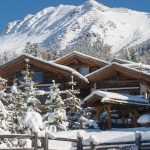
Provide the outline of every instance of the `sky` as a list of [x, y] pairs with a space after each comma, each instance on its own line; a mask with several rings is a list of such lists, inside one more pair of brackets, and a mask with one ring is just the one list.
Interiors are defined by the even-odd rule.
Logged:
[[[87, 1], [88, 0], [0, 0], [0, 31], [2, 31], [7, 23], [11, 21], [23, 19], [27, 14], [34, 14], [39, 11], [49, 6], [58, 6], [59, 4], [74, 5], [79, 5]], [[107, 6], [112, 7], [123, 7], [139, 11], [149, 12], [150, 14], [150, 0], [96, 0], [99, 2]]]

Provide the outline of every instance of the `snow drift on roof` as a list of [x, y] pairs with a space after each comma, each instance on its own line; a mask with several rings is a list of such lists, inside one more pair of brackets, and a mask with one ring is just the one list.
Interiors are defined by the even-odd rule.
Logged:
[[[74, 75], [88, 83], [88, 79], [80, 74], [80, 73], [73, 69], [67, 66], [62, 65], [54, 63], [55, 62], [43, 60], [42, 58], [38, 58], [30, 55], [28, 54], [24, 54], [26, 53], [22, 54], [18, 56], [15, 58], [14, 59], [18, 58], [22, 56], [28, 57], [30, 60], [30, 58], [44, 63], [51, 65], [64, 70], [69, 72], [73, 75]], [[5, 65], [12, 62], [14, 60], [12, 60], [3, 65], [1, 66], [5, 66]]]
[[[127, 68], [125, 69], [131, 70], [138, 73], [139, 75], [143, 74], [144, 75], [148, 75], [149, 77], [150, 73], [150, 65], [148, 65], [142, 64], [142, 65], [139, 63], [125, 64], [121, 64], [114, 62], [112, 62], [112, 63], [101, 68], [95, 71], [91, 72], [91, 73], [86, 75], [85, 77], [88, 78], [100, 72], [101, 72], [107, 68], [111, 67], [115, 66], [113, 67], [117, 66], [123, 68]], [[141, 67], [145, 70], [140, 70], [136, 68], [140, 68]], [[115, 70], [115, 68], [112, 69]], [[116, 70], [119, 71], [119, 69]]]
[[62, 60], [63, 59], [67, 58], [67, 57], [75, 55], [80, 56], [86, 58], [93, 59], [91, 60], [97, 61], [101, 63], [101, 62], [104, 63], [109, 64], [109, 62], [102, 60], [92, 56], [78, 52], [79, 51], [73, 51], [73, 52], [63, 56], [63, 57], [57, 59], [53, 62], [58, 62]]
[[149, 101], [148, 100], [143, 98], [144, 97], [139, 96], [135, 96], [126, 94], [122, 94], [110, 92], [107, 92], [99, 90], [96, 90], [94, 91], [88, 96], [84, 99], [84, 102], [91, 100], [89, 99], [91, 98], [95, 95], [102, 97], [102, 100], [101, 101], [103, 102], [111, 100], [114, 100], [119, 102], [119, 101], [123, 103], [131, 103], [129, 102], [138, 103], [145, 104], [149, 104]]

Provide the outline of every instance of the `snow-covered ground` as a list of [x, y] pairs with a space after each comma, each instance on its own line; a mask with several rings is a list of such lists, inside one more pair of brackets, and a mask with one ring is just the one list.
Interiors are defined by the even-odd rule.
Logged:
[[[97, 145], [101, 143], [108, 142], [114, 142], [131, 141], [135, 140], [135, 133], [136, 131], [140, 132], [143, 140], [147, 139], [148, 141], [150, 138], [150, 128], [125, 128], [123, 129], [115, 129], [104, 131], [91, 129], [81, 130], [77, 130], [63, 131], [52, 133], [53, 137], [51, 135], [51, 138], [55, 138], [59, 137], [64, 138], [77, 139], [77, 135], [81, 134], [80, 135], [82, 138], [83, 136], [83, 144], [86, 145], [90, 145], [90, 142], [91, 140]], [[74, 143], [70, 142], [53, 140], [49, 140], [49, 149], [56, 150], [72, 150], [73, 148]], [[28, 141], [25, 148], [31, 148], [31, 144], [30, 141]], [[0, 148], [7, 148], [5, 144], [1, 144], [0, 146], [1, 146]], [[1, 131], [2, 133], [0, 134], [9, 134], [2, 131]]]
[[[106, 131], [96, 130], [79, 130], [63, 131], [54, 133], [55, 137], [59, 137], [68, 138], [76, 139], [77, 137], [78, 131], [83, 138], [83, 144], [88, 145], [90, 144], [90, 140], [93, 139], [94, 144], [99, 144], [105, 142], [113, 142], [126, 141], [135, 140], [135, 133], [136, 131], [140, 131], [142, 136], [142, 139], [150, 139], [150, 128], [129, 128], [125, 129], [114, 129]], [[49, 148], [51, 148], [54, 150], [68, 150], [72, 149], [72, 143], [67, 142], [55, 141], [49, 141]]]
[[93, 0], [89, 0], [83, 4], [79, 6], [60, 5], [56, 7], [50, 7], [46, 8], [39, 12], [33, 15], [31, 14], [27, 15], [24, 19], [10, 22], [0, 36], [0, 51], [7, 50], [13, 50], [19, 52], [23, 49], [26, 43], [30, 41], [34, 43], [38, 43], [47, 44], [52, 42], [53, 44], [57, 42], [61, 50], [65, 49], [66, 46], [74, 44], [80, 39], [89, 35], [91, 35], [91, 43], [97, 40], [97, 38], [101, 38], [106, 44], [112, 45], [112, 49], [114, 52], [118, 51], [124, 47], [134, 46], [145, 41], [150, 38], [150, 14], [142, 12], [135, 11], [123, 8], [110, 8], [99, 3]]

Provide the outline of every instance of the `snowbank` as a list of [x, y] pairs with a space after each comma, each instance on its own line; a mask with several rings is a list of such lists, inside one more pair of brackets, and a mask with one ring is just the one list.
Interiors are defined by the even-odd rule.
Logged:
[[[88, 145], [90, 144], [90, 140], [93, 140], [94, 144], [99, 144], [105, 142], [115, 142], [124, 141], [135, 140], [135, 132], [138, 131], [141, 133], [142, 139], [150, 139], [150, 128], [128, 128], [124, 129], [114, 129], [107, 131], [93, 130], [89, 129], [85, 130], [77, 130], [65, 131], [57, 132], [55, 133], [55, 137], [59, 137], [75, 139], [77, 138], [77, 134], [80, 134], [83, 138], [83, 144]], [[72, 144], [71, 142], [55, 141], [50, 141], [49, 139], [49, 148], [51, 148], [59, 150], [69, 150], [72, 148]]]
[[24, 126], [28, 128], [28, 129], [27, 133], [30, 134], [33, 132], [35, 132], [39, 133], [43, 127], [43, 124], [42, 117], [39, 113], [32, 111], [34, 112], [30, 111], [32, 112], [27, 112], [23, 120], [23, 122]]
[[150, 112], [149, 114], [145, 114], [140, 116], [137, 121], [139, 124], [145, 124], [150, 123]]

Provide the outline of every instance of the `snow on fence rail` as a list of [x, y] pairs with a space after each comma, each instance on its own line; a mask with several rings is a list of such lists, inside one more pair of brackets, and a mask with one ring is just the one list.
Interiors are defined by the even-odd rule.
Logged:
[[150, 139], [148, 140], [142, 140], [142, 137], [140, 132], [135, 132], [135, 140], [131, 141], [132, 140], [128, 141], [112, 142], [107, 142], [103, 143], [105, 142], [98, 144], [94, 144], [94, 140], [92, 140], [90, 141], [90, 145], [84, 145], [83, 143], [82, 147], [84, 147], [80, 150], [86, 150], [84, 149], [88, 150], [86, 149], [91, 150], [96, 150], [96, 149], [100, 150], [104, 150], [112, 148], [115, 149], [119, 150], [123, 149], [122, 150], [126, 149], [133, 150], [150, 150]]
[[32, 141], [32, 148], [13, 148], [1, 149], [0, 147], [0, 150], [38, 150], [38, 141], [39, 139], [42, 141], [44, 150], [51, 150], [52, 147], [49, 147], [49, 140], [64, 141], [77, 143], [72, 146], [77, 150], [97, 150], [95, 149], [101, 150], [113, 148], [118, 149], [126, 149], [143, 150], [150, 150], [150, 139], [148, 140], [142, 140], [140, 132], [136, 132], [135, 135], [135, 140], [131, 141], [113, 142], [107, 142], [98, 144], [94, 144], [94, 140], [91, 138], [90, 144], [84, 144], [84, 142], [83, 138], [79, 135], [78, 134], [77, 139], [63, 138], [59, 137], [55, 138], [54, 139], [49, 137], [48, 133], [45, 133], [45, 137], [38, 137], [38, 134], [36, 133], [33, 135], [18, 134], [6, 135], [0, 135], [0, 139], [5, 139], [3, 138], [12, 139], [12, 138], [19, 139], [31, 139]]
[[36, 133], [34, 133], [34, 135], [17, 134], [5, 135], [0, 135], [0, 139], [5, 139], [3, 138], [12, 139], [31, 139], [32, 141], [32, 148], [3, 148], [1, 149], [0, 147], [0, 150], [38, 150], [39, 146], [38, 148], [38, 140], [40, 139], [42, 142], [44, 150], [49, 150], [52, 148], [48, 146], [49, 140], [65, 141], [70, 142], [76, 142], [77, 144], [77, 150], [81, 150], [82, 143], [81, 145], [82, 139], [81, 141], [80, 137], [76, 139], [62, 138], [61, 137], [55, 138], [53, 139], [48, 136], [48, 133], [45, 133], [45, 137], [38, 137], [38, 134]]

